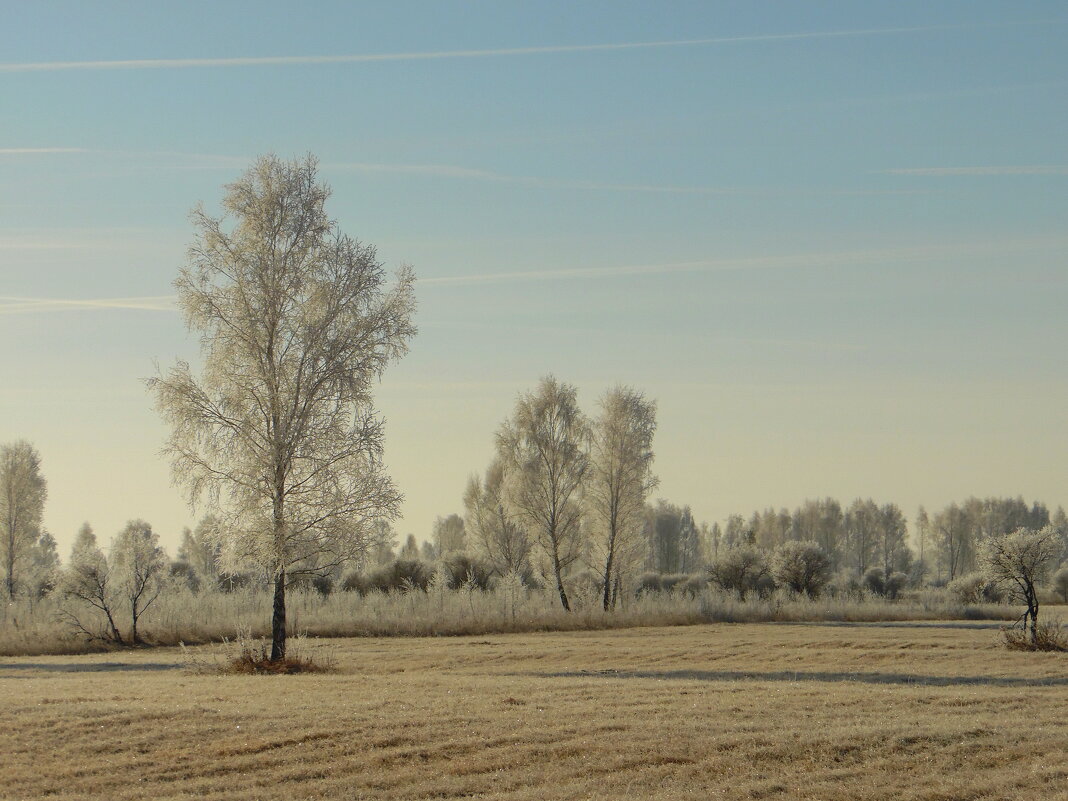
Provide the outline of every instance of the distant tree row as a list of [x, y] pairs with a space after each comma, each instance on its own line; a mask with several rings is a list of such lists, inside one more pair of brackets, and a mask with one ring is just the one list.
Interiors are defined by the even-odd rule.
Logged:
[[910, 547], [906, 517], [896, 503], [878, 504], [871, 499], [855, 499], [847, 508], [834, 498], [807, 500], [793, 511], [771, 508], [753, 513], [749, 518], [732, 514], [722, 529], [717, 522], [709, 532], [706, 547], [711, 556], [743, 543], [769, 550], [789, 541], [812, 541], [828, 556], [833, 571], [848, 570], [860, 576], [877, 567], [887, 576], [900, 571], [917, 583], [924, 580], [942, 584], [976, 570], [983, 543], [991, 538], [1024, 528], [1037, 531], [1051, 524], [1057, 533], [1060, 560], [1068, 560], [1068, 519], [1060, 507], [1052, 515], [1042, 502], [1027, 503], [1021, 498], [970, 498], [960, 504], [953, 503], [931, 514], [921, 507], [914, 522], [913, 541]]

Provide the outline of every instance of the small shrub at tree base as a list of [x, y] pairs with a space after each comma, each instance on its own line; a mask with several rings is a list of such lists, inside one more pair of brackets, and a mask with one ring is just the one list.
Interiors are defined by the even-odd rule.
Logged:
[[1001, 629], [1005, 645], [1011, 650], [1061, 652], [1068, 652], [1068, 633], [1060, 623], [1055, 621], [1044, 621], [1036, 625], [1033, 637], [1027, 630], [1015, 627]]
[[286, 657], [279, 659], [271, 660], [271, 642], [264, 638], [254, 638], [247, 632], [241, 633], [233, 644], [236, 648], [236, 654], [232, 653], [227, 656], [219, 667], [218, 672], [224, 673], [258, 675], [288, 675], [300, 673], [315, 673], [332, 672], [335, 667], [332, 660], [324, 658], [313, 658], [305, 652], [306, 640], [303, 636], [295, 637], [292, 645], [288, 647]]

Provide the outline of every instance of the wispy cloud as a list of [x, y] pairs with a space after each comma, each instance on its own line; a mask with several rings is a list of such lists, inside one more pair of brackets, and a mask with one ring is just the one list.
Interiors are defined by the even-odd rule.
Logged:
[[1068, 250], [1068, 238], [1028, 240], [1006, 240], [912, 247], [778, 255], [595, 267], [582, 267], [551, 270], [484, 273], [458, 276], [430, 277], [419, 280], [420, 285], [451, 285], [557, 281], [588, 279], [607, 279], [631, 276], [702, 272], [842, 266], [887, 263], [903, 264], [994, 253], [1012, 253], [1027, 250]]
[[660, 184], [617, 182], [516, 175], [478, 168], [444, 164], [379, 163], [355, 162], [327, 162], [322, 165], [324, 170], [427, 176], [479, 181], [536, 188], [662, 194], [707, 195], [738, 195], [755, 196], [799, 194], [842, 195], [924, 194], [924, 190], [908, 189], [858, 189], [795, 187], [758, 187]]
[[[797, 187], [767, 187], [684, 185], [602, 181], [518, 175], [459, 165], [427, 163], [352, 162], [323, 162], [322, 170], [338, 172], [355, 172], [444, 178], [454, 180], [468, 180], [552, 190], [597, 191], [676, 195], [768, 196], [795, 195], [879, 195], [926, 194], [931, 190], [919, 189], [864, 189]], [[170, 151], [136, 151], [130, 152], [79, 148], [59, 149], [21, 149], [25, 152], [72, 152], [120, 157], [127, 162], [133, 159], [148, 159], [153, 167], [171, 169], [241, 169], [252, 161], [252, 157]]]
[[94, 299], [73, 299], [35, 298], [0, 296], [0, 315], [65, 311], [118, 309], [125, 310], [176, 311], [175, 296], [154, 296]]
[[[87, 70], [173, 69], [319, 65], [503, 57], [615, 51], [809, 40], [918, 33], [965, 29], [985, 26], [974, 24], [902, 27], [768, 34], [671, 40], [459, 50], [357, 54], [250, 57], [145, 59], [0, 63], [0, 73]], [[1025, 21], [1017, 24], [1051, 24]]]
[[990, 165], [988, 166], [930, 167], [896, 168], [879, 171], [883, 174], [944, 177], [965, 176], [1006, 176], [1039, 175], [1049, 176], [1054, 175], [1068, 175], [1068, 165]]
[[[422, 286], [495, 284], [596, 279], [605, 280], [630, 276], [763, 269], [807, 268], [936, 262], [941, 259], [1029, 251], [1068, 251], [1068, 239], [1055, 237], [1021, 240], [979, 241], [912, 247], [774, 255], [596, 267], [579, 267], [551, 270], [502, 272], [420, 278], [418, 284]], [[140, 310], [174, 312], [177, 308], [175, 295], [115, 298], [81, 299], [37, 298], [0, 296], [0, 315], [81, 310]]]
[[84, 153], [89, 152], [82, 148], [62, 147], [25, 147], [23, 148], [0, 148], [0, 156], [35, 155], [42, 154]]

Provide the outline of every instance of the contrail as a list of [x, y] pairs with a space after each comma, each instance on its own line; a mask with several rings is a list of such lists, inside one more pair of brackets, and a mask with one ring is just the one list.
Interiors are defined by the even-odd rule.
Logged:
[[97, 299], [63, 299], [12, 297], [0, 296], [0, 315], [52, 311], [96, 310], [109, 309], [162, 311], [176, 311], [175, 296], [155, 296]]
[[882, 170], [882, 174], [921, 176], [948, 177], [961, 176], [1007, 176], [1030, 175], [1068, 175], [1068, 165], [992, 165], [988, 166], [930, 167], [899, 168]]
[[[538, 271], [520, 271], [420, 278], [418, 285], [465, 285], [589, 279], [608, 279], [627, 276], [762, 269], [822, 267], [886, 263], [929, 262], [944, 258], [987, 255], [993, 253], [1018, 253], [1025, 250], [1068, 250], [1068, 239], [1054, 237], [1020, 240], [1007, 240], [879, 249], [776, 255], [595, 267], [583, 267]], [[177, 311], [176, 296], [168, 295], [138, 297], [95, 299], [68, 299], [9, 297], [0, 296], [0, 315], [48, 311], [117, 309], [124, 310]]]
[[1053, 238], [1015, 241], [981, 242], [881, 249], [698, 260], [689, 261], [532, 271], [505, 272], [423, 278], [418, 280], [419, 285], [455, 285], [612, 278], [627, 276], [762, 269], [820, 267], [887, 262], [911, 262], [936, 260], [940, 258], [988, 254], [992, 252], [1017, 252], [1022, 249], [1063, 249], [1068, 247], [1068, 239]]
[[22, 155], [45, 154], [80, 153], [89, 152], [82, 148], [64, 147], [29, 147], [27, 148], [0, 148], [0, 155]]
[[[211, 58], [182, 58], [1, 63], [0, 73], [89, 70], [172, 69], [313, 65], [481, 58], [632, 50], [805, 40], [918, 33], [984, 27], [980, 24], [965, 24], [844, 30], [836, 31], [808, 32], [615, 43], [537, 46], [508, 48], [365, 54]], [[1058, 24], [1047, 22], [1022, 22], [1021, 25]]]

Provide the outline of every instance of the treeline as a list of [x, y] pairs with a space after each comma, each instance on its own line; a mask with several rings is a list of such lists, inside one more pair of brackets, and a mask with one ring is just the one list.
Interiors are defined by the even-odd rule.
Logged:
[[749, 516], [731, 515], [722, 529], [717, 523], [710, 531], [709, 546], [711, 553], [746, 542], [770, 550], [787, 541], [814, 541], [827, 554], [835, 571], [846, 569], [860, 576], [875, 566], [885, 573], [904, 572], [912, 582], [941, 585], [976, 570], [981, 545], [991, 538], [1023, 528], [1038, 530], [1051, 524], [1057, 531], [1061, 544], [1061, 561], [1068, 560], [1068, 518], [1060, 506], [1052, 515], [1046, 505], [1037, 501], [1029, 504], [1022, 498], [971, 498], [961, 503], [952, 503], [930, 514], [921, 506], [913, 522], [911, 538], [905, 515], [895, 503], [879, 504], [870, 499], [856, 499], [847, 507], [833, 497], [806, 501], [793, 511], [769, 508]]

